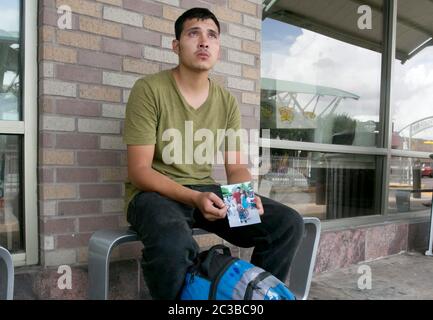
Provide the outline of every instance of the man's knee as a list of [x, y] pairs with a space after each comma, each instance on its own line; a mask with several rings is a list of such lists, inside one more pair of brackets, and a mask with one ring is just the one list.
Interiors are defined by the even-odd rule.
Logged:
[[198, 249], [196, 243], [192, 235], [192, 232], [189, 226], [185, 223], [175, 222], [177, 223], [167, 223], [167, 224], [158, 226], [158, 229], [156, 229], [153, 237], [152, 246], [157, 247], [161, 254], [169, 258], [173, 258], [179, 256], [185, 256], [185, 252]]
[[282, 236], [283, 234], [287, 236], [290, 235], [291, 238], [296, 238], [299, 240], [302, 236], [304, 232], [304, 222], [302, 216], [295, 210], [291, 208], [284, 205], [280, 205], [278, 209], [274, 218], [277, 222], [278, 233]]

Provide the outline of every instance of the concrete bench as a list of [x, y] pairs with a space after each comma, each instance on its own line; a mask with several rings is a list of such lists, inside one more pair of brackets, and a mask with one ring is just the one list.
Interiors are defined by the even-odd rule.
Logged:
[[[108, 300], [109, 278], [109, 266], [111, 253], [114, 248], [124, 243], [135, 241], [139, 241], [137, 233], [129, 228], [115, 230], [100, 230], [95, 232], [91, 237], [89, 241], [88, 268], [88, 298], [94, 300]], [[289, 276], [289, 287], [298, 299], [302, 300], [306, 300], [308, 296], [316, 258], [320, 235], [320, 220], [316, 218], [304, 218], [305, 230], [302, 242], [298, 251], [294, 258]], [[194, 235], [203, 234], [208, 233], [200, 229], [194, 229]]]
[[14, 269], [13, 264], [12, 257], [8, 250], [0, 246], [0, 300], [13, 300], [14, 277]]

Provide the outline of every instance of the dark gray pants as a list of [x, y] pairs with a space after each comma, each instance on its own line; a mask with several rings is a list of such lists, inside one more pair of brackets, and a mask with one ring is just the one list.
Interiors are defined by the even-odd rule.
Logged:
[[[127, 216], [128, 221], [137, 232], [144, 246], [142, 264], [144, 278], [154, 299], [175, 299], [179, 296], [188, 267], [192, 265], [199, 251], [199, 247], [192, 236], [192, 228], [197, 227], [216, 234], [230, 243], [243, 248], [255, 247], [250, 262], [273, 274], [282, 281], [286, 280], [290, 265], [302, 237], [304, 228], [302, 217], [294, 210], [268, 198], [261, 196], [265, 214], [261, 217], [262, 223], [242, 227], [230, 228], [227, 219], [211, 222], [205, 219], [199, 210], [165, 197], [155, 192], [141, 192], [134, 197], [129, 206]], [[222, 198], [222, 194], [219, 185], [194, 185], [186, 187], [203, 192], [213, 192]]]

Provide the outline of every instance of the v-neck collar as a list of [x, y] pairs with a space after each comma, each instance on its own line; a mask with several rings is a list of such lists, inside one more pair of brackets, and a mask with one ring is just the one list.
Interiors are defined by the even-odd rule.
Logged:
[[209, 84], [209, 88], [208, 95], [206, 99], [200, 107], [196, 108], [193, 107], [188, 103], [179, 89], [173, 74], [173, 69], [169, 69], [171, 70], [167, 70], [168, 72], [169, 77], [176, 91], [183, 103], [183, 104], [188, 111], [193, 113], [196, 114], [203, 112], [203, 110], [207, 109], [210, 102], [211, 97], [213, 89], [213, 85], [212, 81], [208, 78]]

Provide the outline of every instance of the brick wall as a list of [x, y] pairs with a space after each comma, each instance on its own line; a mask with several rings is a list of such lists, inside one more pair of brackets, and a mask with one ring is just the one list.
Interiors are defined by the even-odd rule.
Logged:
[[[232, 92], [239, 102], [244, 128], [259, 128], [259, 98], [261, 5], [259, 0], [162, 0], [158, 1], [126, 0], [40, 0], [39, 5], [39, 178], [39, 215], [41, 262], [44, 266], [85, 263], [87, 259], [87, 241], [96, 229], [121, 227], [127, 224], [122, 210], [124, 189], [123, 182], [126, 176], [126, 147], [122, 142], [122, 131], [125, 106], [134, 81], [142, 76], [175, 66], [178, 58], [171, 50], [171, 41], [174, 37], [174, 21], [184, 11], [194, 6], [209, 7], [220, 19], [222, 30], [222, 58], [212, 74], [213, 78]], [[56, 25], [61, 15], [56, 12], [60, 5], [68, 5], [72, 10], [72, 30], [62, 30]], [[115, 257], [138, 254], [138, 246], [115, 253]], [[214, 174], [217, 180], [224, 181], [224, 168], [217, 167]], [[204, 238], [207, 245], [215, 240]]]

